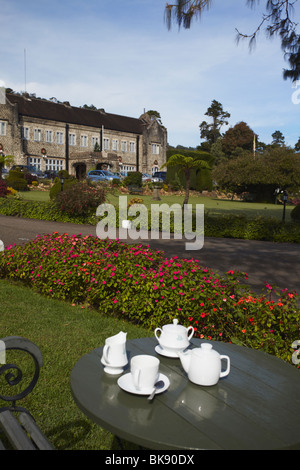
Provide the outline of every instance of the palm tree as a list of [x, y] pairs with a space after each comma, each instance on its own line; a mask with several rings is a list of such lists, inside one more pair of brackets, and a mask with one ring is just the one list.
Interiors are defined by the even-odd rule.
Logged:
[[2, 168], [3, 168], [5, 164], [11, 165], [14, 161], [14, 156], [10, 155], [4, 155], [1, 151], [0, 153], [0, 179], [2, 179]]
[[193, 169], [202, 169], [200, 168], [210, 169], [209, 164], [205, 161], [186, 156], [179, 154], [173, 154], [169, 159], [161, 168], [166, 167], [177, 166], [179, 172], [184, 173], [186, 182], [185, 192], [185, 196], [182, 208], [183, 207], [188, 204], [189, 196], [190, 185], [191, 171]]

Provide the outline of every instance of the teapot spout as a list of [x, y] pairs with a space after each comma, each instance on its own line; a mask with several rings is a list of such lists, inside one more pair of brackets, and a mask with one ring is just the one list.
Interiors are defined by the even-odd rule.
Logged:
[[189, 350], [185, 352], [178, 352], [178, 355], [180, 359], [182, 366], [186, 373], [188, 373], [190, 368], [191, 358], [191, 350]]

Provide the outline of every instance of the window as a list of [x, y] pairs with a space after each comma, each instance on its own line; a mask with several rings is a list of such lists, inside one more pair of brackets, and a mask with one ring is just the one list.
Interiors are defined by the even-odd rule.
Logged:
[[56, 132], [56, 143], [59, 145], [63, 145], [63, 132]]
[[76, 145], [76, 136], [75, 134], [71, 134], [70, 132], [69, 137], [69, 145], [74, 146]]
[[6, 122], [0, 122], [0, 134], [1, 136], [5, 136], [6, 134]]
[[28, 164], [35, 167], [36, 169], [41, 170], [41, 159], [39, 158], [29, 157], [28, 160]]
[[159, 144], [152, 144], [152, 154], [158, 155], [159, 153]]
[[46, 130], [45, 133], [45, 141], [48, 143], [52, 143], [53, 141], [53, 132], [50, 130]]
[[103, 144], [104, 150], [109, 150], [109, 140], [108, 138], [104, 138], [103, 140]]
[[99, 137], [92, 137], [92, 148], [94, 149], [96, 144], [100, 145], [99, 144]]
[[127, 142], [125, 141], [121, 141], [121, 150], [122, 152], [126, 152], [127, 150]]
[[131, 165], [122, 165], [122, 171], [127, 172], [131, 172], [136, 171], [136, 167]]
[[22, 127], [22, 138], [25, 140], [29, 140], [30, 138], [30, 131], [28, 127]]
[[43, 141], [42, 140], [42, 130], [40, 129], [34, 129], [34, 141], [39, 142]]
[[80, 139], [80, 146], [83, 147], [87, 147], [88, 145], [88, 137], [84, 135], [82, 135]]
[[113, 139], [112, 142], [112, 150], [113, 150], [117, 151], [118, 149], [118, 141], [117, 139]]
[[132, 153], [136, 152], [135, 151], [135, 142], [130, 142], [129, 145], [129, 151]]
[[55, 171], [59, 171], [63, 169], [63, 160], [51, 159], [45, 159], [45, 170]]

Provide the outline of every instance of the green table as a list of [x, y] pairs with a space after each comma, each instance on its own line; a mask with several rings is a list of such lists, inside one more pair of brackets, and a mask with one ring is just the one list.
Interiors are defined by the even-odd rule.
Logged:
[[[115, 435], [149, 449], [167, 450], [228, 449], [275, 449], [300, 448], [300, 372], [292, 365], [262, 352], [231, 344], [212, 342], [214, 348], [221, 354], [228, 355], [231, 361], [230, 374], [211, 387], [201, 387], [190, 382], [182, 367], [179, 359], [165, 357], [154, 352], [157, 341], [155, 337], [127, 341], [126, 346], [129, 362], [131, 357], [140, 354], [148, 354], [156, 356], [160, 359], [160, 372], [170, 379], [170, 387], [161, 394], [156, 395], [152, 403], [144, 396], [134, 395], [123, 390], [116, 384], [119, 377], [106, 374], [100, 361], [103, 348], [99, 348], [84, 356], [77, 362], [71, 374], [71, 388], [73, 397], [80, 410], [95, 423], [108, 430]], [[199, 346], [202, 340], [192, 339], [191, 347]], [[124, 372], [129, 372], [129, 363]]]

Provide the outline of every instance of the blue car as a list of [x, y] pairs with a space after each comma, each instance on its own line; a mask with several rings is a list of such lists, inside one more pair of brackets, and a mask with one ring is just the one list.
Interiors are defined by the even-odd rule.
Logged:
[[96, 181], [94, 182], [101, 181], [111, 181], [114, 179], [119, 179], [121, 178], [117, 175], [107, 170], [92, 170], [88, 172], [87, 177], [90, 181]]

